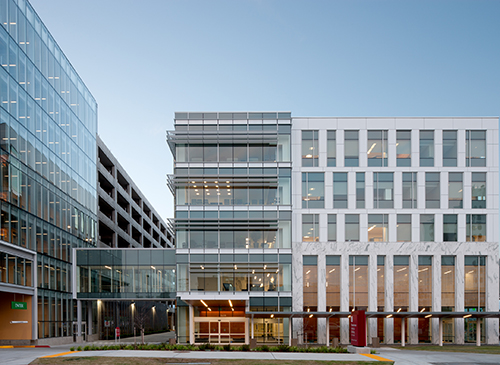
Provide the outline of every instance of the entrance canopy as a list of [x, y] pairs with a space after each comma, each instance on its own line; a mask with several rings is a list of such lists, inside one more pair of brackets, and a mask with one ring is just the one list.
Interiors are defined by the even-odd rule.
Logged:
[[[413, 318], [500, 318], [500, 312], [365, 312], [366, 318], [398, 318], [402, 319]], [[346, 318], [350, 317], [351, 312], [267, 312], [246, 312], [245, 316], [249, 318]]]

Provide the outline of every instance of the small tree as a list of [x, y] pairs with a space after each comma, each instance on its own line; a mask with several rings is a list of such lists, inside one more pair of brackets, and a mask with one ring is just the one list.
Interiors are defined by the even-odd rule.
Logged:
[[142, 306], [137, 306], [136, 312], [134, 316], [134, 326], [135, 326], [140, 329], [141, 337], [141, 343], [144, 344], [144, 338], [145, 324], [148, 317], [148, 310], [146, 306], [140, 305]]

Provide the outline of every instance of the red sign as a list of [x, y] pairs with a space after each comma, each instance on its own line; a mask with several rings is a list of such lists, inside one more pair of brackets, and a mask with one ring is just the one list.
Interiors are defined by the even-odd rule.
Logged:
[[366, 318], [364, 309], [359, 311], [352, 311], [350, 319], [350, 333], [351, 345], [361, 347], [366, 347]]
[[120, 328], [118, 327], [116, 327], [115, 331], [116, 329], [116, 336], [119, 337], [120, 337]]

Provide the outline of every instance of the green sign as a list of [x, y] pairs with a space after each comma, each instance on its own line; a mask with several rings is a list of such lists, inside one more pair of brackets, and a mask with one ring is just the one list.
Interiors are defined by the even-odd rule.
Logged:
[[11, 308], [14, 309], [21, 309], [26, 310], [27, 308], [27, 302], [13, 302], [15, 301], [11, 302]]

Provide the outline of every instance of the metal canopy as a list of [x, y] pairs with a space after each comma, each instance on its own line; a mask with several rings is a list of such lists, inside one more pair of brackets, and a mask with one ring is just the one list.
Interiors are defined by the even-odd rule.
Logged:
[[[494, 318], [500, 318], [500, 312], [365, 312], [367, 318], [397, 318], [401, 319], [414, 318]], [[245, 316], [249, 318], [304, 318], [308, 317], [315, 318], [348, 318], [351, 314], [351, 312], [278, 312], [256, 311], [254, 312], [246, 312]]]

